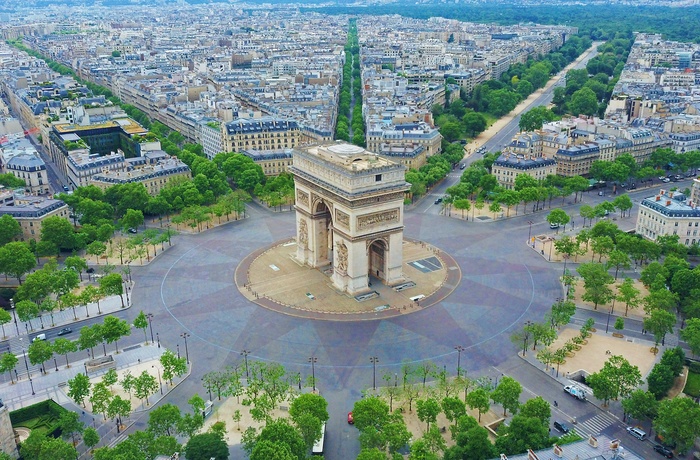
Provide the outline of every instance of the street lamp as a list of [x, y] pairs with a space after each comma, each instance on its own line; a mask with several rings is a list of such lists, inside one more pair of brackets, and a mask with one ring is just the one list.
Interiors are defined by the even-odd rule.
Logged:
[[528, 245], [530, 244], [531, 240], [531, 234], [532, 226], [534, 222], [530, 220], [531, 221], [527, 221], [527, 222], [529, 225], [528, 241]]
[[18, 337], [20, 334], [16, 313], [15, 306], [13, 298], [10, 299], [11, 309], [13, 313], [14, 321], [17, 331]]
[[370, 356], [370, 361], [373, 365], [373, 389], [376, 390], [376, 364], [379, 360], [378, 357], [374, 356], [372, 356], [371, 358]]
[[56, 373], [58, 370], [57, 365], [57, 361], [55, 357], [54, 357], [55, 369]]
[[461, 356], [461, 352], [465, 351], [465, 349], [463, 346], [459, 345], [454, 347], [458, 354], [457, 369], [457, 377], [460, 377], [460, 370]]
[[317, 357], [316, 357], [313, 356], [308, 359], [311, 364], [312, 368], [312, 383], [314, 393], [316, 391], [315, 382], [315, 364], [317, 361]]
[[151, 312], [146, 315], [147, 317], [150, 329], [151, 341], [152, 342], [154, 341], [153, 337], [152, 320], [154, 316]]
[[183, 338], [184, 338], [186, 353], [186, 360], [187, 364], [190, 364], [189, 359], [187, 342], [187, 338], [190, 337], [190, 334], [186, 332], [182, 332], [180, 336]]
[[158, 348], [160, 348], [160, 345], [159, 334], [157, 331], [156, 335]]
[[614, 309], [615, 301], [616, 300], [614, 296], [613, 299], [612, 305], [608, 313], [605, 333], [607, 334], [608, 332], [610, 319]]
[[29, 371], [27, 359], [26, 355], [26, 351], [25, 349], [22, 340], [23, 340], [21, 337], [19, 338], [23, 353], [23, 356], [28, 376], [31, 380], [31, 375]]
[[35, 391], [33, 385], [33, 379], [32, 381], [31, 375], [29, 378], [31, 390], [32, 390], [32, 395], [35, 395]]
[[523, 332], [524, 330], [523, 337], [524, 342], [523, 349], [523, 357], [527, 356], [526, 355], [527, 342], [529, 338], [529, 331], [528, 329], [533, 323], [529, 320], [525, 323], [524, 327]]
[[179, 343], [175, 345], [177, 346], [176, 347], [178, 359], [180, 359]]
[[298, 372], [298, 388], [300, 392], [301, 390], [301, 374], [302, 373]]
[[244, 357], [245, 368], [246, 374], [246, 378], [249, 379], [249, 374], [248, 361], [247, 357], [250, 353], [250, 351], [245, 349], [243, 350], [242, 350], [240, 354]]
[[162, 382], [161, 380], [160, 369], [158, 368], [154, 365], [152, 365], [152, 368], [156, 369], [158, 375], [160, 391], [160, 394], [163, 395]]

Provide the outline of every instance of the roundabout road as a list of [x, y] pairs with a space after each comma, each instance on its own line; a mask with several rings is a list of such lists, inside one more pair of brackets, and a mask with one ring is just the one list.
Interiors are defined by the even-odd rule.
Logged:
[[280, 362], [291, 371], [310, 374], [308, 358], [315, 355], [318, 385], [327, 390], [360, 390], [369, 386], [372, 368], [369, 357], [378, 356], [377, 374], [400, 372], [401, 363], [432, 361], [454, 373], [456, 364], [455, 346], [460, 345], [468, 349], [462, 359], [462, 367], [473, 372], [496, 365], [513, 354], [514, 348], [508, 336], [528, 320], [539, 320], [560, 292], [556, 280], [556, 271], [526, 246], [527, 228], [514, 219], [497, 224], [464, 222], [449, 218], [407, 213], [406, 235], [430, 243], [453, 256], [461, 268], [462, 280], [456, 290], [442, 302], [426, 309], [397, 317], [372, 321], [343, 322], [323, 321], [288, 316], [257, 306], [241, 295], [233, 282], [233, 274], [239, 262], [252, 251], [293, 234], [293, 213], [261, 216], [234, 223], [197, 235], [178, 235], [176, 245], [151, 264], [135, 273], [137, 288], [133, 293], [135, 304], [156, 315], [154, 326], [171, 349], [178, 343], [183, 352], [182, 332], [189, 332], [188, 351], [194, 363], [195, 376], [241, 362], [241, 350], [249, 350], [249, 359]]

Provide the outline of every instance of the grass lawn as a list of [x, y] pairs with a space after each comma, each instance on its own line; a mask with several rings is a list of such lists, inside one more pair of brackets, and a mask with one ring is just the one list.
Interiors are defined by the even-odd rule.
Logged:
[[500, 119], [495, 117], [494, 116], [484, 112], [480, 112], [485, 118], [487, 121], [487, 126], [490, 126]]
[[686, 385], [683, 391], [688, 395], [692, 397], [696, 397], [700, 396], [700, 373], [689, 372]]

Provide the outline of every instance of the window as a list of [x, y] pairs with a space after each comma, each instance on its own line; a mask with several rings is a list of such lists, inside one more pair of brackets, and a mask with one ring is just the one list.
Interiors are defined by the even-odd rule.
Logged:
[[377, 174], [376, 176], [375, 174], [375, 182], [378, 182], [382, 180], [382, 176], [381, 174]]

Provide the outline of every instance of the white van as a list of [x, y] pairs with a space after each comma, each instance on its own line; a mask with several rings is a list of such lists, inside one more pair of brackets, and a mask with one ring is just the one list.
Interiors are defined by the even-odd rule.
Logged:
[[628, 427], [627, 430], [629, 434], [638, 439], [641, 441], [645, 440], [647, 436], [646, 432], [645, 432], [639, 428], [635, 427]]
[[40, 333], [42, 334], [39, 334], [35, 337], [32, 340], [32, 342], [40, 341], [44, 341], [46, 340], [46, 336], [44, 333]]

